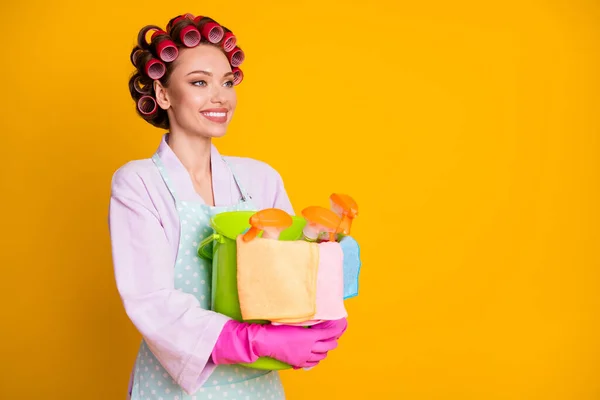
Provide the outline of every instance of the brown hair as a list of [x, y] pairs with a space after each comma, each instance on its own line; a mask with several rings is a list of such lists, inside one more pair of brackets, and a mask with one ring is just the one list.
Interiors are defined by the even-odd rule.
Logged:
[[[164, 39], [172, 40], [178, 50], [187, 47], [181, 40], [180, 33], [184, 28], [193, 25], [200, 33], [207, 23], [216, 23], [213, 19], [208, 17], [194, 18], [189, 14], [170, 19], [166, 31], [155, 25], [147, 25], [138, 32], [138, 44], [133, 49], [130, 56], [132, 63], [136, 69], [129, 80], [129, 89], [131, 96], [135, 102], [138, 115], [154, 126], [164, 129], [169, 129], [169, 120], [167, 112], [156, 104], [156, 95], [152, 79], [146, 72], [145, 68], [148, 62], [158, 62], [157, 67], [164, 64], [164, 74], [158, 79], [164, 87], [168, 87], [170, 76], [173, 70], [175, 60], [168, 62], [162, 60], [157, 53], [157, 44]], [[198, 45], [212, 45], [222, 50], [224, 54], [228, 55], [224, 48], [224, 43], [230, 30], [224, 26], [217, 23], [224, 30], [223, 38], [215, 44], [202, 34]], [[146, 36], [149, 31], [161, 31], [148, 43]], [[239, 68], [235, 68], [238, 72], [241, 81], [242, 73]], [[140, 111], [148, 107], [145, 113]], [[239, 45], [235, 48], [240, 50]]]

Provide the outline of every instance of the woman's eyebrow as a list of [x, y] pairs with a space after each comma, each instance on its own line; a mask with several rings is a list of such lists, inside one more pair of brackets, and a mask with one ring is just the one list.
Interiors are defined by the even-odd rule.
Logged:
[[[195, 70], [190, 72], [185, 76], [188, 76], [195, 73], [203, 74], [212, 77], [213, 75], [212, 73], [204, 70]], [[232, 73], [234, 72], [228, 72], [224, 74], [224, 77], [231, 76], [235, 75]]]
[[190, 72], [185, 76], [190, 75], [196, 73], [204, 74], [209, 76], [213, 76], [211, 75], [213, 74], [207, 71], [201, 70], [195, 70]]

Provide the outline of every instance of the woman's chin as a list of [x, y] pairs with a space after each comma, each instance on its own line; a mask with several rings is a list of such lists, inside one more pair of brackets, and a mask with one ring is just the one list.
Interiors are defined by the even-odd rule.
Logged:
[[218, 138], [222, 137], [226, 135], [227, 131], [226, 127], [225, 126], [222, 128], [218, 128], [204, 129], [196, 131], [196, 135], [208, 138]]
[[211, 137], [212, 138], [219, 138], [225, 136], [227, 132], [227, 129], [222, 129], [218, 130], [213, 130], [206, 132], [207, 136]]

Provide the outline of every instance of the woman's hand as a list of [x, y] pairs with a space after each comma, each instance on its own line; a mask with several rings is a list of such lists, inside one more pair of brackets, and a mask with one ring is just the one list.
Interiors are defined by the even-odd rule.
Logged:
[[276, 325], [266, 325], [242, 323], [232, 320], [227, 322], [212, 352], [212, 359], [215, 364], [225, 364], [248, 363], [254, 362], [260, 357], [270, 357], [286, 363], [295, 368], [313, 367], [326, 357], [328, 352], [336, 348], [340, 338], [347, 328], [347, 319], [324, 322], [307, 328], [298, 326]]

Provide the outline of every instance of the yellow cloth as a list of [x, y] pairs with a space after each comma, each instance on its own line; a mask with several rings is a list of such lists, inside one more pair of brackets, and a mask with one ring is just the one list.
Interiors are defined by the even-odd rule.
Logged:
[[316, 302], [317, 276], [319, 261], [319, 251], [318, 244], [301, 241], [282, 241], [257, 237], [248, 242], [244, 242], [241, 234], [237, 239], [237, 280], [239, 300], [243, 320], [254, 320], [259, 319], [271, 321], [281, 319], [300, 322], [311, 319], [316, 314]]

